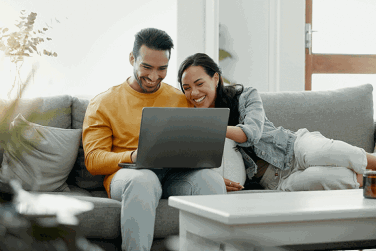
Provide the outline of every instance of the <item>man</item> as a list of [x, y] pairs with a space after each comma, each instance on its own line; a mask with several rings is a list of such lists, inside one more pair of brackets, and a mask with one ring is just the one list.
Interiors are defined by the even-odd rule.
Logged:
[[135, 162], [137, 158], [137, 151], [142, 109], [144, 107], [191, 107], [181, 91], [162, 82], [166, 75], [173, 42], [169, 35], [163, 31], [152, 28], [142, 30], [136, 34], [133, 50], [128, 57], [134, 70], [133, 75], [123, 83], [113, 87], [92, 99], [87, 109], [83, 126], [83, 143], [85, 154], [85, 164], [90, 173], [94, 175], [105, 175], [104, 186], [110, 198], [121, 201], [122, 205], [121, 220], [122, 250], [150, 250], [152, 244], [156, 210], [160, 199], [173, 195], [222, 194], [226, 192], [225, 184], [222, 177], [213, 170], [193, 170], [189, 171], [164, 169], [152, 170], [121, 169], [117, 164], [121, 162]]

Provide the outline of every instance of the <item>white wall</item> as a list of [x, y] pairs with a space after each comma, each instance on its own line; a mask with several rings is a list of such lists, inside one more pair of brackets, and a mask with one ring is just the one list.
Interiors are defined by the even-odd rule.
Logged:
[[305, 1], [300, 0], [219, 0], [219, 23], [221, 24], [219, 42], [219, 47], [226, 50], [234, 56], [224, 60], [220, 63], [225, 77], [233, 82], [240, 83], [246, 86], [252, 86], [257, 88], [261, 91], [297, 91], [304, 90], [304, 67], [305, 63], [304, 38], [305, 8]]
[[[177, 0], [113, 0], [109, 1], [95, 0], [67, 0], [63, 1], [51, 0], [1, 0], [0, 5], [0, 27], [12, 26], [18, 18], [20, 10], [24, 9], [38, 13], [36, 21], [44, 26], [46, 22], [54, 27], [48, 33], [53, 40], [44, 44], [49, 48], [58, 53], [58, 57], [36, 56], [34, 59], [39, 62], [40, 67], [34, 79], [34, 83], [26, 90], [25, 97], [45, 96], [61, 94], [68, 94], [87, 97], [92, 97], [114, 85], [120, 84], [133, 73], [133, 69], [128, 60], [128, 56], [132, 49], [135, 35], [141, 28], [153, 27], [165, 30], [172, 38], [176, 44], [177, 27], [176, 23], [177, 13]], [[9, 84], [12, 80], [9, 72], [10, 66], [8, 58], [4, 58], [0, 52], [0, 82], [3, 88], [5, 83]], [[164, 81], [176, 87], [176, 55], [176, 48], [172, 53], [167, 76]], [[23, 67], [27, 73], [31, 67], [27, 63]], [[1, 98], [5, 98], [6, 92], [1, 92]], [[56, 17], [61, 23], [55, 22]]]
[[[165, 81], [177, 87], [176, 75], [179, 64], [188, 56], [197, 52], [204, 52], [214, 57], [218, 42], [214, 25], [216, 16], [215, 12], [219, 11], [219, 21], [222, 25], [222, 32], [219, 41], [221, 46], [233, 54], [234, 58], [220, 63], [226, 77], [238, 83], [254, 86], [263, 91], [304, 90], [304, 0], [194, 0], [188, 1], [166, 0], [142, 0], [138, 1], [122, 0], [103, 1], [99, 0], [62, 1], [40, 0], [2, 0], [0, 4], [0, 27], [12, 25], [21, 9], [38, 12], [37, 20], [51, 24], [53, 28], [49, 34], [53, 40], [45, 44], [47, 48], [57, 52], [59, 56], [55, 59], [45, 56], [33, 58], [40, 63], [39, 71], [35, 77], [34, 82], [26, 92], [26, 97], [68, 94], [86, 97], [91, 97], [123, 81], [132, 74], [132, 68], [128, 61], [128, 55], [132, 48], [135, 33], [144, 27], [155, 27], [168, 31], [175, 43], [175, 48], [172, 52], [168, 74]], [[9, 70], [8, 58], [2, 57], [0, 52], [0, 83], [9, 85], [12, 80]], [[24, 64], [24, 71], [30, 69]], [[56, 16], [60, 23], [53, 21]], [[2, 92], [1, 98], [7, 94]]]

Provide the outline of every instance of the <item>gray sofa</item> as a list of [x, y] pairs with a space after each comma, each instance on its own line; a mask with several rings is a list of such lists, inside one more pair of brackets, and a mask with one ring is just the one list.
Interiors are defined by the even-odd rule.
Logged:
[[[363, 148], [368, 152], [374, 152], [374, 129], [372, 85], [367, 84], [357, 87], [345, 88], [332, 91], [318, 92], [295, 92], [261, 93], [267, 117], [277, 126], [282, 126], [294, 131], [304, 127], [312, 131], [317, 130], [327, 137], [341, 140]], [[67, 180], [71, 192], [61, 193], [94, 203], [94, 210], [79, 215], [81, 230], [88, 239], [101, 246], [106, 250], [120, 250], [121, 239], [120, 234], [120, 202], [108, 198], [102, 184], [104, 176], [92, 176], [86, 169], [84, 162], [84, 155], [81, 143], [75, 164]], [[78, 129], [82, 127], [84, 116], [89, 100], [80, 99], [72, 96], [59, 96], [21, 100], [15, 114], [21, 113], [32, 122], [47, 126]], [[178, 211], [168, 206], [167, 199], [162, 199], [159, 204], [157, 210], [155, 229], [155, 240], [173, 235], [178, 235], [179, 231], [178, 218]], [[7, 104], [3, 100], [0, 104], [0, 112]], [[2, 161], [2, 152], [0, 152], [0, 161]], [[345, 247], [352, 247], [348, 243]]]

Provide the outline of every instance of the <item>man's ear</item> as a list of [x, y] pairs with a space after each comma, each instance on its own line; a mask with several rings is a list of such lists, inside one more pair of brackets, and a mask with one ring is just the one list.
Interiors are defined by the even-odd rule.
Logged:
[[135, 60], [135, 58], [132, 51], [129, 55], [129, 61], [132, 66], [134, 66]]

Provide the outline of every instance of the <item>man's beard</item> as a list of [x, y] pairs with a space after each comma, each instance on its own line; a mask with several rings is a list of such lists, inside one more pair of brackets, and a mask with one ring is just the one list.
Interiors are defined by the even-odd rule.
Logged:
[[150, 91], [148, 91], [143, 87], [141, 79], [139, 79], [136, 73], [137, 72], [134, 72], [134, 76], [138, 84], [145, 94], [146, 93], [153, 93], [158, 90], [161, 84], [161, 80], [154, 89]]

